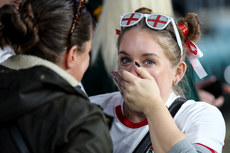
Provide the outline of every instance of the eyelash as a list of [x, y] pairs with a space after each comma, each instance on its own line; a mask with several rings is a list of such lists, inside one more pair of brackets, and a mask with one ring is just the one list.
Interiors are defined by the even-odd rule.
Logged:
[[[154, 60], [150, 59], [145, 59], [145, 62], [144, 63], [148, 66], [153, 66], [151, 65], [156, 64], [156, 62]], [[150, 60], [151, 64], [147, 64], [146, 62], [149, 62]]]
[[130, 59], [125, 57], [121, 57], [123, 58], [120, 58], [121, 63], [124, 64], [128, 64], [128, 62], [127, 61], [125, 62], [124, 60], [129, 60], [129, 64], [130, 63], [133, 61]]
[[[157, 63], [153, 60], [151, 59], [145, 59], [143, 63], [144, 63], [144, 65], [148, 67], [153, 65]], [[125, 65], [126, 65], [132, 62], [132, 60], [126, 57], [121, 57], [123, 58], [120, 58], [121, 63]], [[151, 64], [147, 64], [146, 62], [151, 62]], [[125, 63], [125, 60], [129, 60], [127, 61]]]

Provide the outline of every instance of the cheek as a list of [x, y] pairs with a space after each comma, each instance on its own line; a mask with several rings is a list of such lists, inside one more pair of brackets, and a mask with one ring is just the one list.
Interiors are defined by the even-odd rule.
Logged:
[[167, 100], [168, 96], [171, 92], [172, 83], [170, 75], [167, 71], [159, 70], [148, 70], [148, 71], [155, 80], [159, 88], [161, 96], [164, 100]]
[[159, 77], [160, 73], [158, 70], [148, 69], [146, 69], [155, 80], [157, 83], [159, 87], [159, 84], [160, 80], [158, 80], [162, 77]]
[[79, 69], [76, 69], [77, 79], [79, 81], [81, 81], [83, 76], [87, 69], [89, 65], [89, 59], [90, 59], [88, 55], [87, 57], [85, 56], [80, 64], [80, 65]]
[[89, 55], [87, 55], [83, 58], [85, 59], [83, 63], [82, 64], [81, 70], [82, 70], [84, 74], [85, 72], [88, 68], [90, 59]]
[[118, 70], [125, 70], [131, 73], [136, 76], [138, 76], [137, 72], [136, 74], [135, 65], [133, 64], [128, 64], [130, 65], [122, 66], [123, 65], [118, 66]]
[[128, 70], [127, 66], [122, 66], [118, 61], [118, 68], [117, 66], [118, 70], [127, 70], [128, 72]]

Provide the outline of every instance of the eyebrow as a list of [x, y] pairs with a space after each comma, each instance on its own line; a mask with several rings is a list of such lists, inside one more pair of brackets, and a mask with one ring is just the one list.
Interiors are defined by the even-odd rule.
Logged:
[[[161, 57], [154, 53], [145, 53], [141, 55], [142, 57], [153, 56], [160, 58]], [[119, 54], [123, 54], [129, 56], [130, 56], [127, 52], [123, 51], [120, 51]]]
[[119, 54], [122, 54], [130, 56], [129, 55], [127, 52], [123, 51], [119, 51], [118, 55]]

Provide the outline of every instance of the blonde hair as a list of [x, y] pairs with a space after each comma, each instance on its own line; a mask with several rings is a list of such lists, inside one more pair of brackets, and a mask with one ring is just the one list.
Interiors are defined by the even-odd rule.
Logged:
[[101, 49], [101, 53], [107, 73], [109, 73], [114, 70], [116, 69], [117, 63], [117, 49], [116, 44], [117, 38], [118, 36], [116, 34], [115, 29], [120, 29], [119, 23], [120, 19], [120, 15], [126, 13], [133, 12], [139, 8], [141, 7], [145, 7], [149, 8], [155, 12], [155, 13], [164, 14], [169, 16], [173, 16], [173, 12], [172, 7], [171, 0], [105, 0], [104, 3], [104, 7], [98, 24], [95, 31], [93, 40], [92, 51], [92, 64], [95, 64], [99, 52]]

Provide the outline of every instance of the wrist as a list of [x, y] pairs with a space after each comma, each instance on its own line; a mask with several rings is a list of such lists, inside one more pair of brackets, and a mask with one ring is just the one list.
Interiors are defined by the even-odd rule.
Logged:
[[149, 105], [145, 107], [144, 111], [143, 109], [143, 113], [144, 113], [146, 117], [153, 115], [152, 114], [157, 112], [163, 108], [161, 107], [165, 108], [165, 105], [163, 100], [161, 99], [163, 98], [159, 98], [153, 102], [149, 102]]

